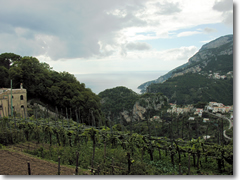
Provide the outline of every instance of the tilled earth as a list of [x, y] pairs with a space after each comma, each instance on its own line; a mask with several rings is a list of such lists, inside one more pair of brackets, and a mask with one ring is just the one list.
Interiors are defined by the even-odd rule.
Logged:
[[[22, 153], [15, 152], [6, 150], [0, 150], [0, 175], [28, 175], [28, 161], [30, 164], [31, 170], [31, 174], [34, 175], [57, 175], [58, 170], [58, 166], [57, 164], [46, 161], [32, 157], [29, 156]], [[73, 175], [75, 172], [74, 168], [70, 168], [62, 166], [60, 168], [61, 175]]]

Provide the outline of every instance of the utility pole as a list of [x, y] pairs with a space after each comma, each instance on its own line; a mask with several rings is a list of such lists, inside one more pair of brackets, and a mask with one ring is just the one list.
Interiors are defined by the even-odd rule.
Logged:
[[12, 99], [12, 79], [11, 81], [11, 118], [13, 116], [13, 112]]

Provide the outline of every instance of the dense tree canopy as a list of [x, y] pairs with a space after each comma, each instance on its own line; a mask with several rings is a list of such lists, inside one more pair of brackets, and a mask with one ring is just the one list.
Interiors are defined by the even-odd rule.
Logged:
[[125, 87], [116, 87], [114, 88], [105, 90], [105, 91], [99, 93], [99, 97], [103, 98], [102, 99], [102, 107], [103, 113], [104, 111], [106, 115], [110, 112], [116, 115], [119, 115], [119, 112], [123, 112], [121, 111], [126, 110], [132, 109], [134, 105], [139, 98], [140, 97], [138, 94], [131, 90]]
[[4, 66], [5, 68], [10, 69], [10, 66], [12, 63], [21, 59], [21, 56], [19, 55], [17, 55], [13, 53], [4, 53], [0, 55], [0, 66]]
[[[2, 78], [0, 80], [0, 85], [3, 87], [10, 87], [10, 78], [13, 82], [13, 88], [19, 88], [21, 83], [23, 83], [23, 87], [27, 89], [28, 100], [33, 99], [37, 99], [55, 109], [56, 106], [59, 110], [63, 108], [63, 112], [65, 112], [66, 108], [74, 112], [75, 109], [80, 110], [81, 117], [85, 118], [89, 116], [90, 109], [92, 110], [94, 115], [96, 119], [100, 119], [101, 112], [100, 109], [100, 98], [95, 94], [89, 88], [85, 88], [85, 84], [80, 82], [71, 74], [67, 72], [57, 72], [53, 70], [47, 63], [41, 63], [37, 58], [33, 57], [21, 57], [12, 53], [5, 53], [0, 55], [0, 74]], [[74, 118], [75, 113], [72, 113]]]

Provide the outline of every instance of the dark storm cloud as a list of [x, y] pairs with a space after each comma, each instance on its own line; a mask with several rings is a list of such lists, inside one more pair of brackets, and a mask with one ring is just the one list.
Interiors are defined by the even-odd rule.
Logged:
[[[100, 55], [99, 46], [98, 42], [101, 41], [112, 44], [116, 44], [115, 37], [117, 32], [123, 28], [134, 26], [142, 26], [147, 23], [135, 17], [135, 12], [144, 7], [145, 0], [132, 1], [126, 0], [119, 1], [105, 0], [98, 1], [94, 0], [73, 0], [69, 1], [63, 0], [44, 0], [40, 1], [34, 0], [24, 0], [14, 1], [10, 0], [8, 1], [1, 1], [0, 12], [0, 23], [1, 27], [0, 34], [0, 47], [2, 51], [12, 51], [21, 55], [32, 55], [36, 56], [44, 54], [55, 60], [62, 58], [89, 57], [93, 55]], [[123, 18], [107, 12], [113, 11], [116, 9], [125, 10], [126, 14]], [[29, 49], [23, 52], [24, 47]], [[6, 41], [3, 46], [3, 40]]]

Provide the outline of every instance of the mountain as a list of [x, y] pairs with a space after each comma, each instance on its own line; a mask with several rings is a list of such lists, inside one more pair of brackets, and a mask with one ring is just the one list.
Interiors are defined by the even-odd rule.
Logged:
[[144, 83], [138, 87], [142, 91], [140, 92], [159, 93], [160, 92], [167, 96], [170, 102], [176, 102], [179, 104], [187, 104], [196, 103], [199, 101], [214, 101], [221, 102], [227, 104], [233, 104], [233, 35], [228, 35], [219, 38], [208, 43], [202, 46], [200, 50], [193, 56], [189, 59], [187, 63], [174, 69], [163, 76], [159, 77], [157, 80]]
[[189, 64], [187, 63], [185, 64], [184, 64], [170, 71], [166, 74], [158, 78], [157, 80], [149, 81], [140, 85], [140, 86], [137, 88], [141, 90], [141, 93], [144, 93], [145, 92], [147, 87], [151, 84], [156, 83], [161, 83], [165, 81], [169, 78], [171, 77], [174, 72], [187, 66]]
[[220, 72], [221, 73], [226, 73], [233, 70], [233, 35], [227, 35], [216, 39], [202, 46], [200, 50], [193, 56], [188, 60], [188, 62], [170, 71], [166, 74], [162, 76], [155, 80], [144, 83], [139, 86], [138, 89], [140, 89], [142, 93], [146, 92], [147, 87], [151, 84], [158, 83], [162, 83], [166, 81], [167, 79], [188, 73], [190, 72], [195, 73], [209, 73], [209, 71], [215, 72], [216, 73]]

